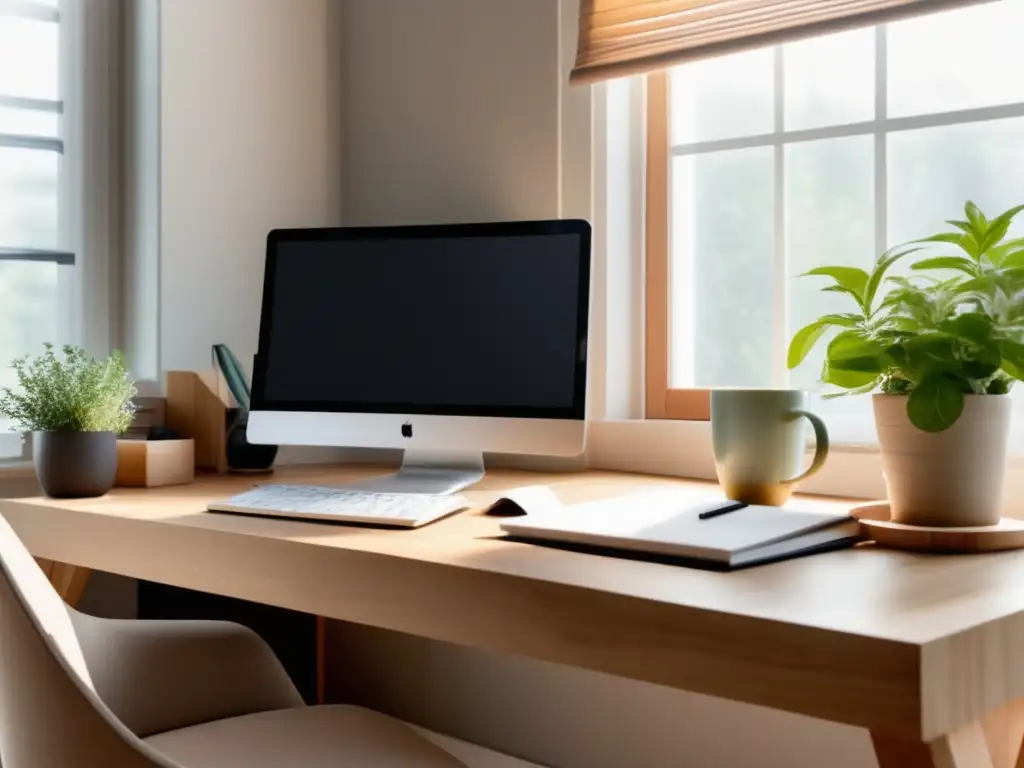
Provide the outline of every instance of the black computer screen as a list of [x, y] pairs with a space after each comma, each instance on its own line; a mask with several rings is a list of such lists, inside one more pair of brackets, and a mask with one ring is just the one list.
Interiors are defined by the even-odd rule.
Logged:
[[252, 406], [259, 409], [560, 418], [583, 418], [589, 266], [589, 226], [583, 221], [451, 227], [277, 231], [269, 237], [260, 343]]

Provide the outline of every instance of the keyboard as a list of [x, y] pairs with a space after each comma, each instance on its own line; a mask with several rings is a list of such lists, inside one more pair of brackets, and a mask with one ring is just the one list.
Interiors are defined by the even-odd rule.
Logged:
[[330, 487], [302, 485], [268, 484], [259, 486], [225, 500], [210, 503], [206, 509], [211, 512], [221, 512], [393, 527], [416, 528], [468, 507], [465, 497], [449, 495], [380, 493], [353, 491]]

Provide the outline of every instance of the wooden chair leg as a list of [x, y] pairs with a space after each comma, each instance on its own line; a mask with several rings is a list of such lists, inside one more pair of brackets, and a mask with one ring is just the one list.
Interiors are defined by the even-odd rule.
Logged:
[[927, 743], [902, 741], [882, 734], [872, 733], [872, 740], [880, 768], [994, 768], [987, 744], [985, 732], [980, 723], [975, 723]]
[[83, 594], [91, 573], [90, 569], [38, 558], [36, 559], [38, 564], [63, 600], [72, 607], [76, 607]]
[[54, 561], [40, 558], [36, 558], [36, 561], [42, 571], [46, 575], [47, 579], [51, 578], [53, 569], [55, 564]]

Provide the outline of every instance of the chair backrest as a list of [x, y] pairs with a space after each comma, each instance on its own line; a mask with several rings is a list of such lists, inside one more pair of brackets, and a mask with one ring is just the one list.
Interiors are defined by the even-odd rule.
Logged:
[[65, 605], [7, 522], [0, 517], [0, 759], [4, 768], [178, 768], [182, 767], [155, 752], [121, 724], [96, 694], [73, 626], [72, 609]]

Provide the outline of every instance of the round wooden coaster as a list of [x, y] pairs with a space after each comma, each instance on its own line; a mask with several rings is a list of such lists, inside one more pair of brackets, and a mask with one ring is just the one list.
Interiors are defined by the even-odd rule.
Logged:
[[880, 546], [897, 549], [926, 552], [965, 553], [990, 552], [1024, 548], [1024, 521], [1004, 517], [997, 525], [989, 526], [950, 528], [913, 526], [890, 522], [889, 517], [888, 503], [871, 503], [854, 508], [850, 513], [860, 520], [864, 535]]

